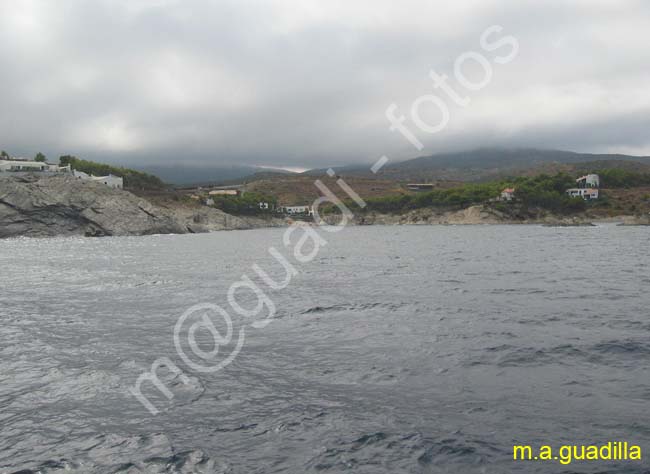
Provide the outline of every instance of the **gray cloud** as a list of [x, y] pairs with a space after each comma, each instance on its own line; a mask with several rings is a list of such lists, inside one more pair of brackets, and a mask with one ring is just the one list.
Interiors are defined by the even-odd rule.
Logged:
[[[96, 159], [133, 164], [256, 164], [311, 167], [371, 161], [384, 154], [394, 159], [485, 145], [558, 147], [579, 151], [626, 152], [650, 155], [650, 138], [647, 133], [650, 108], [649, 72], [650, 8], [644, 1], [487, 1], [433, 2], [281, 0], [265, 1], [133, 0], [4, 0], [0, 5], [0, 147], [19, 155], [71, 153]], [[480, 52], [493, 64], [494, 75], [488, 86], [478, 92], [463, 91], [472, 101], [466, 108], [456, 106], [430, 83], [429, 70], [448, 75], [455, 90], [464, 91], [453, 76], [455, 58], [469, 50]], [[437, 93], [449, 104], [451, 122], [440, 134], [418, 132], [409, 115], [410, 106], [419, 95]], [[519, 55], [509, 64], [494, 64], [494, 57], [508, 48], [489, 53], [482, 50], [478, 41], [484, 29], [493, 24], [503, 25], [502, 35], [513, 35], [519, 42]], [[390, 133], [384, 111], [393, 102], [426, 148], [417, 152], [399, 133]], [[468, 76], [481, 77], [477, 70], [468, 67]]]

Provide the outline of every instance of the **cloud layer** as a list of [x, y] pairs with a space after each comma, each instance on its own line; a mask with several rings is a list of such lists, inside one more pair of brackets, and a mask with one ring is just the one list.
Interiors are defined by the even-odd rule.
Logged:
[[[489, 145], [542, 146], [580, 151], [625, 152], [650, 155], [650, 67], [650, 3], [639, 1], [478, 1], [301, 0], [229, 1], [170, 0], [5, 0], [0, 3], [0, 147], [20, 156], [42, 151], [51, 156], [66, 153], [131, 164], [254, 164], [314, 167], [355, 162], [371, 162], [383, 154], [398, 160], [441, 151]], [[449, 104], [450, 122], [440, 133], [419, 132], [410, 115], [411, 103], [423, 94], [437, 94]], [[463, 90], [454, 76], [454, 60], [467, 50], [484, 54], [494, 68], [490, 83], [480, 91]], [[520, 45], [516, 59], [507, 64], [496, 64], [493, 59], [508, 48], [488, 53], [480, 47], [480, 36], [490, 25], [502, 25], [501, 36], [512, 35]], [[397, 132], [390, 132], [385, 110], [393, 102], [425, 147], [419, 152]], [[472, 100], [466, 107], [457, 106], [432, 85], [429, 70], [449, 76], [449, 84]], [[469, 62], [462, 72], [477, 82], [482, 76], [482, 70]], [[422, 116], [435, 124], [437, 111], [422, 108]]]

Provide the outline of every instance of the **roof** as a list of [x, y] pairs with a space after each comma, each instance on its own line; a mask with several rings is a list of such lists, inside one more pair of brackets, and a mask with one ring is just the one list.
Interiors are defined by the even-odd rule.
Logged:
[[503, 190], [502, 193], [513, 193], [515, 192], [515, 188], [507, 188]]

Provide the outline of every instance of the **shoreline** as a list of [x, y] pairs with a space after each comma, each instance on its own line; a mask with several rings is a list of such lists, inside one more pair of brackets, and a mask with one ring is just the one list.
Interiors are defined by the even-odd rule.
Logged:
[[[386, 227], [416, 226], [427, 227], [471, 226], [535, 226], [553, 228], [598, 227], [602, 225], [609, 225], [619, 227], [650, 227], [650, 222], [633, 222], [628, 219], [632, 216], [623, 215], [613, 217], [593, 219], [582, 222], [551, 222], [540, 220], [505, 220], [496, 222], [385, 222], [361, 223], [354, 221], [348, 223], [345, 227], [369, 227], [373, 226]], [[130, 237], [206, 234], [235, 231], [248, 231], [289, 227], [291, 222], [285, 220], [285, 222], [269, 224], [258, 222], [254, 225], [249, 225], [205, 230], [193, 232], [149, 232], [138, 234], [125, 234], [85, 235], [65, 233], [45, 235], [34, 235], [30, 233], [5, 237], [0, 237], [0, 240], [29, 239], [83, 238]], [[306, 224], [318, 228], [319, 224], [311, 222]], [[239, 218], [242, 216], [230, 216], [234, 218]], [[398, 215], [390, 215], [394, 217], [401, 217]]]
[[[232, 215], [215, 208], [174, 200], [148, 200], [125, 190], [113, 189], [99, 183], [77, 180], [67, 176], [34, 176], [1, 177], [0, 182], [0, 238], [29, 237], [85, 236], [89, 237], [170, 234], [206, 233], [225, 230], [240, 230], [289, 226], [293, 221], [290, 216], [260, 215]], [[397, 214], [384, 214], [372, 211], [360, 212], [351, 216], [347, 225], [539, 225], [559, 227], [589, 226], [608, 223], [630, 226], [650, 226], [650, 215], [632, 215], [600, 216], [591, 214], [573, 215], [558, 215], [538, 209], [525, 211], [529, 214], [516, 218], [486, 205], [475, 205], [462, 209], [420, 208]], [[321, 216], [324, 224], [338, 224], [339, 214]]]

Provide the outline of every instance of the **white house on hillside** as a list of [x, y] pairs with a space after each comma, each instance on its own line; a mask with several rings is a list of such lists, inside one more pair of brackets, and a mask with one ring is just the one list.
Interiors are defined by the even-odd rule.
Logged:
[[566, 191], [567, 195], [571, 197], [581, 197], [586, 200], [598, 199], [599, 195], [599, 190], [592, 188], [571, 188]]
[[579, 188], [599, 188], [600, 181], [599, 180], [599, 175], [595, 174], [588, 174], [577, 179], [576, 181]]
[[579, 187], [569, 189], [565, 192], [571, 197], [581, 197], [585, 200], [599, 199], [599, 183], [600, 185], [599, 175], [595, 174], [588, 174], [577, 179], [576, 182]]
[[284, 206], [280, 209], [285, 213], [291, 215], [303, 214], [308, 215], [313, 215], [313, 209], [309, 206], [305, 206], [302, 205], [298, 206]]
[[515, 188], [506, 188], [501, 192], [500, 199], [502, 201], [512, 201], [515, 197]]

